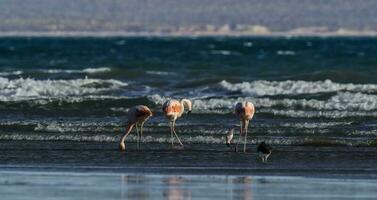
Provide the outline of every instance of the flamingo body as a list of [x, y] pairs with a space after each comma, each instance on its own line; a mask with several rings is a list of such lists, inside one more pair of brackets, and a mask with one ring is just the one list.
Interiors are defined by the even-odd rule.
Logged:
[[175, 100], [167, 100], [163, 105], [163, 110], [164, 114], [167, 118], [171, 120], [175, 120], [180, 117], [181, 117], [184, 110], [184, 106], [179, 101]]
[[235, 112], [237, 116], [238, 117], [242, 120], [251, 120], [253, 118], [255, 110], [254, 105], [250, 102], [240, 102], [236, 104]]
[[150, 109], [146, 106], [142, 105], [137, 105], [139, 106], [135, 106], [129, 110], [127, 114], [128, 120], [128, 122], [136, 122], [140, 123], [144, 122], [150, 117], [153, 115]]

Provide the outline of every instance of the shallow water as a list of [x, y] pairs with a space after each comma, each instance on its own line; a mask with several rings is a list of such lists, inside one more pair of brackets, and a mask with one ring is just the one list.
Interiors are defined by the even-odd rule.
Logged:
[[168, 174], [239, 175], [271, 175], [325, 177], [340, 178], [344, 177], [373, 179], [377, 177], [376, 148], [368, 147], [325, 147], [303, 146], [275, 146], [267, 163], [262, 163], [256, 152], [256, 146], [248, 144], [246, 153], [236, 152], [225, 145], [212, 144], [208, 145], [197, 144], [191, 145], [186, 145], [184, 149], [171, 149], [170, 144], [148, 143], [142, 145], [142, 150], [136, 150], [136, 143], [127, 143], [127, 152], [119, 152], [117, 143], [42, 141], [1, 141], [0, 146], [0, 169], [18, 170], [89, 172], [146, 173]]
[[85, 173], [17, 172], [0, 171], [0, 193], [3, 199], [81, 199], [200, 199], [277, 199], [374, 199], [377, 194], [377, 183], [375, 180], [356, 179], [337, 179], [273, 176], [247, 176], [191, 175], [161, 175], [139, 174], [111, 174]]

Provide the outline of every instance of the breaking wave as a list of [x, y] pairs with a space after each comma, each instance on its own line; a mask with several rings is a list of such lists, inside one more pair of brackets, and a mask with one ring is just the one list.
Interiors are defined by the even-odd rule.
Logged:
[[377, 84], [354, 84], [350, 83], [346, 84], [332, 82], [331, 80], [319, 81], [295, 81], [291, 80], [283, 81], [272, 81], [260, 80], [251, 82], [233, 83], [223, 80], [219, 84], [222, 88], [228, 91], [235, 92], [239, 92], [245, 95], [256, 96], [290, 95], [311, 94], [320, 93], [324, 93], [344, 91], [355, 92], [377, 93]]
[[87, 68], [79, 70], [67, 69], [46, 69], [40, 70], [41, 72], [48, 73], [53, 73], [51, 74], [60, 73], [70, 73], [68, 74], [75, 73], [83, 73], [90, 74], [99, 73], [110, 72], [111, 70], [111, 68], [107, 67], [101, 67], [99, 68]]
[[6, 76], [19, 75], [23, 74], [23, 71], [18, 70], [16, 71], [6, 71], [0, 72], [0, 76]]
[[146, 71], [146, 74], [155, 75], [165, 76], [174, 75], [178, 75], [174, 72], [160, 71], [153, 71], [150, 70]]
[[3, 76], [12, 76], [26, 74], [30, 72], [32, 73], [37, 72], [41, 73], [54, 74], [90, 74], [103, 73], [110, 72], [113, 70], [109, 67], [100, 67], [98, 68], [94, 68], [74, 69], [44, 69], [28, 70], [24, 71], [20, 70], [10, 71], [4, 70], [6, 71], [0, 71], [0, 77]]
[[57, 98], [85, 96], [86, 95], [102, 94], [106, 92], [114, 90], [119, 89], [128, 85], [127, 83], [112, 79], [102, 80], [104, 79], [93, 79], [87, 78], [83, 79], [61, 80], [38, 80], [31, 78], [25, 78], [11, 79], [0, 77], [0, 101], [10, 101], [29, 100], [36, 99]]
[[[238, 102], [246, 101], [250, 101], [255, 104], [257, 112], [261, 108], [273, 108], [281, 110], [290, 109], [311, 111], [355, 111], [360, 112], [377, 111], [377, 95], [370, 95], [366, 94], [345, 92], [345, 93], [340, 92], [326, 100], [308, 99], [293, 99], [285, 98], [281, 99], [250, 97], [226, 98], [192, 99], [195, 111], [202, 112], [210, 111], [217, 112], [223, 111], [228, 112], [233, 112], [234, 105]], [[162, 105], [170, 97], [165, 97], [158, 95], [153, 95], [148, 98], [156, 104]]]
[[[263, 141], [273, 145], [304, 145], [327, 146], [341, 145], [344, 146], [374, 146], [377, 140], [364, 138], [366, 139], [338, 138], [329, 138], [307, 137], [261, 137], [255, 136], [249, 138], [247, 142], [249, 144], [257, 144]], [[0, 140], [23, 140], [54, 141], [64, 141], [97, 142], [118, 142], [120, 138], [120, 135], [106, 135], [98, 134], [94, 135], [72, 134], [65, 135], [59, 134], [61, 135], [49, 134], [51, 135], [39, 134], [28, 135], [26, 134], [0, 134]], [[225, 138], [221, 137], [211, 136], [182, 136], [181, 141], [185, 144], [214, 144], [225, 145]], [[148, 135], [143, 138], [142, 141], [144, 143], [155, 143], [170, 144], [170, 137], [168, 136], [155, 137]], [[127, 142], [135, 142], [138, 137], [134, 135], [127, 136]]]

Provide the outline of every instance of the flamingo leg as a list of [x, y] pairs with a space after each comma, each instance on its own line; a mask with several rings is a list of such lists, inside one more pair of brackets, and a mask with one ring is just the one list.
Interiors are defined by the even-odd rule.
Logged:
[[143, 128], [144, 122], [142, 122], [140, 128], [140, 136], [139, 140], [140, 138], [140, 143], [142, 143], [143, 137]]
[[128, 124], [128, 125], [125, 132], [121, 138], [120, 142], [119, 147], [120, 150], [125, 151], [125, 141], [127, 137], [130, 133], [134, 125], [135, 124]]
[[249, 122], [247, 119], [245, 122], [245, 129], [244, 144], [244, 152], [246, 152], [246, 148], [247, 138], [247, 131]]
[[174, 143], [173, 130], [173, 123], [171, 120], [170, 125], [171, 138], [171, 142], [172, 148], [174, 147]]
[[137, 124], [136, 123], [137, 137], [137, 147], [138, 151], [140, 148], [140, 144], [139, 137], [140, 139], [139, 133], [139, 129]]
[[140, 139], [143, 138], [143, 128], [144, 122], [141, 123], [140, 132]]
[[177, 139], [181, 146], [183, 146], [183, 145], [178, 136], [175, 130], [175, 121], [173, 121], [173, 132], [175, 135]]
[[238, 145], [240, 142], [242, 136], [243, 128], [243, 124], [241, 120], [240, 127], [240, 134], [235, 148], [235, 152], [238, 152]]

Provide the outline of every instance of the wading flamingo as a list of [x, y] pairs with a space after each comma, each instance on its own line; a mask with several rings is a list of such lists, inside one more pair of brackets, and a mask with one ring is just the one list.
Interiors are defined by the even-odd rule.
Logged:
[[255, 110], [254, 105], [250, 102], [239, 102], [238, 104], [237, 102], [235, 109], [235, 113], [240, 120], [241, 122], [240, 132], [240, 136], [236, 145], [235, 150], [237, 153], [238, 149], [238, 145], [240, 141], [242, 135], [244, 135], [244, 152], [246, 152], [247, 132], [249, 121], [253, 118]]
[[[136, 126], [137, 134], [137, 149], [140, 149], [140, 140], [142, 136], [143, 130], [143, 124], [153, 115], [151, 111], [147, 106], [142, 105], [138, 105], [133, 107], [128, 111], [127, 116], [128, 120], [127, 125], [125, 132], [121, 138], [119, 145], [119, 149], [124, 152], [126, 148], [125, 144], [125, 140], [130, 133], [134, 125]], [[140, 125], [140, 133], [139, 135], [139, 130], [138, 125]]]
[[185, 106], [188, 110], [187, 114], [191, 113], [192, 109], [192, 104], [190, 100], [186, 99], [182, 99], [180, 102], [172, 99], [173, 100], [169, 100], [164, 103], [162, 109], [164, 113], [165, 117], [169, 119], [170, 125], [171, 140], [172, 148], [174, 145], [174, 138], [173, 134], [175, 135], [180, 145], [183, 147], [183, 145], [175, 131], [175, 122], [177, 118], [181, 117], [184, 112]]

